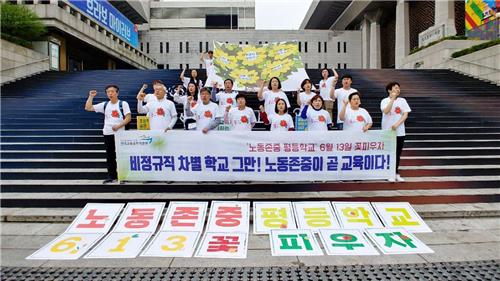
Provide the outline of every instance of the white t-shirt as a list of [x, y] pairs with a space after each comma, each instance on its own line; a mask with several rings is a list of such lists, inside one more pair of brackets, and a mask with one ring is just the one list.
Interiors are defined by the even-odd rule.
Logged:
[[[105, 115], [103, 131], [103, 135], [113, 135], [116, 133], [111, 129], [115, 125], [119, 125], [125, 118], [120, 111], [119, 106], [119, 101], [114, 104], [109, 101], [106, 106], [105, 113], [104, 108], [105, 102], [102, 102], [93, 106], [95, 112], [102, 113]], [[131, 113], [129, 105], [126, 101], [122, 101], [123, 114], [126, 115]], [[125, 131], [125, 126], [117, 130], [120, 131]]]
[[[403, 98], [398, 97], [394, 102], [390, 112], [387, 114], [382, 113], [382, 130], [391, 130], [392, 125], [398, 122], [404, 113], [412, 111], [408, 104], [406, 100]], [[405, 125], [403, 122], [396, 130], [398, 136], [405, 136]], [[389, 97], [382, 99], [380, 106], [382, 112], [386, 108], [390, 101]]]
[[213, 59], [209, 59], [208, 58], [204, 59], [204, 61], [205, 64], [207, 77], [213, 77], [211, 76], [215, 75], [215, 69], [213, 63]]
[[146, 94], [144, 98], [144, 101], [142, 102], [146, 103], [146, 104], [157, 100], [156, 96], [153, 94]]
[[197, 130], [203, 130], [203, 129], [208, 127], [211, 121], [215, 120], [215, 118], [219, 116], [218, 113], [218, 107], [216, 103], [210, 102], [206, 105], [201, 102], [200, 100], [192, 110], [194, 114], [196, 121], [196, 126]]
[[308, 95], [306, 92], [300, 92], [299, 95], [300, 103], [301, 101], [300, 111], [302, 111], [302, 110], [307, 103], [316, 95], [314, 92], [310, 92]]
[[230, 110], [227, 117], [228, 121], [231, 126], [231, 130], [236, 131], [251, 131], [253, 126], [254, 125], [251, 125], [256, 123], [256, 119], [254, 111], [250, 108], [249, 107], [245, 107], [245, 109], [241, 110], [238, 107], [230, 109]]
[[[183, 81], [183, 85], [187, 90], [190, 80], [191, 82], [191, 78], [189, 77], [184, 77]], [[198, 86], [198, 90], [202, 88], [203, 86], [202, 80], [201, 79], [197, 80], [199, 81]]]
[[191, 102], [191, 103], [188, 104], [188, 96], [186, 95], [178, 95], [177, 93], [175, 94], [174, 95], [174, 101], [183, 105], [183, 111], [184, 121], [187, 119], [194, 119], [194, 114], [192, 111], [192, 109], [196, 106], [197, 102], [197, 101], [193, 99]]
[[363, 131], [363, 127], [367, 125], [368, 124], [373, 123], [372, 119], [370, 115], [365, 109], [361, 108], [357, 110], [353, 110], [348, 106], [346, 109], [345, 118], [343, 128], [344, 131], [352, 131], [361, 132]]
[[173, 118], [177, 117], [177, 114], [174, 103], [164, 98], [160, 101], [156, 100], [148, 103], [143, 107], [147, 114], [149, 118], [150, 122], [150, 130], [161, 130], [163, 131], [169, 127], [171, 122]]
[[340, 120], [339, 115], [339, 114], [342, 109], [343, 103], [342, 101], [344, 101], [348, 102], [348, 98], [351, 93], [357, 92], [357, 90], [353, 88], [351, 88], [348, 90], [342, 89], [344, 88], [339, 88], [334, 91], [334, 96], [337, 100], [337, 123], [342, 123], [344, 122]]
[[294, 128], [294, 123], [292, 117], [287, 113], [280, 115], [275, 113], [269, 116], [268, 117], [269, 121], [271, 125], [271, 131], [287, 131], [291, 128]]
[[323, 109], [319, 110], [316, 110], [310, 106], [310, 107], [307, 108], [307, 120], [308, 128], [307, 126], [308, 131], [325, 131], [329, 130], [327, 125], [332, 123], [330, 116], [330, 115], [327, 111]]
[[290, 108], [290, 103], [288, 99], [288, 98], [284, 92], [280, 90], [280, 91], [276, 93], [270, 90], [267, 90], [263, 92], [263, 99], [259, 99], [260, 101], [265, 100], [264, 104], [265, 112], [266, 112], [268, 116], [275, 114], [275, 111], [276, 99], [284, 99], [286, 103], [288, 108]]
[[330, 89], [331, 89], [334, 78], [333, 76], [328, 78], [327, 79], [326, 81], [322, 79], [322, 80], [319, 81], [318, 86], [319, 84], [320, 94], [324, 101], [331, 100], [332, 100], [330, 97]]
[[216, 101], [218, 101], [219, 107], [219, 112], [220, 116], [223, 116], [225, 112], [228, 105], [231, 105], [232, 108], [237, 107], [236, 96], [238, 93], [237, 91], [233, 91], [230, 93], [228, 93], [224, 91], [221, 91], [216, 94]]

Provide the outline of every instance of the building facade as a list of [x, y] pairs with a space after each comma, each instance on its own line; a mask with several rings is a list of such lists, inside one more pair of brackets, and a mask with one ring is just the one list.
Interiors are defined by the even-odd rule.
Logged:
[[200, 61], [200, 54], [213, 49], [213, 41], [243, 45], [248, 44], [260, 45], [273, 42], [296, 41], [298, 45], [302, 60], [306, 68], [361, 68], [361, 31], [299, 30], [255, 30], [255, 2], [251, 0], [237, 0], [233, 1], [225, 0], [203, 1], [164, 0], [151, 2], [151, 18], [149, 24], [140, 25], [140, 49], [157, 62], [158, 69], [202, 68]]
[[362, 34], [362, 68], [401, 68], [404, 58], [414, 49], [446, 36], [459, 35], [465, 35], [464, 12], [465, 1], [459, 0], [413, 1], [402, 0], [394, 1], [332, 1], [314, 0], [300, 28], [309, 29], [350, 30], [360, 30]]
[[48, 0], [20, 1], [8, 1], [13, 4], [24, 5], [36, 13], [49, 30], [45, 41], [34, 42], [33, 47], [35, 51], [49, 56], [51, 70], [60, 71], [77, 71], [81, 70], [129, 68], [148, 69], [156, 68], [156, 62], [139, 49], [139, 36], [136, 24], [143, 24], [149, 22], [149, 1], [109, 1], [79, 0]]

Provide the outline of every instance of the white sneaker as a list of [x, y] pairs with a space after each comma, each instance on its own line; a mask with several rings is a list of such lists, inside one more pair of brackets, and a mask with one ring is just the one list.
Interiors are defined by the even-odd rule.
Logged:
[[403, 178], [398, 174], [396, 174], [396, 181], [401, 182], [405, 182], [405, 179]]
[[396, 180], [395, 178], [389, 178], [388, 181], [389, 182], [393, 183], [397, 181]]

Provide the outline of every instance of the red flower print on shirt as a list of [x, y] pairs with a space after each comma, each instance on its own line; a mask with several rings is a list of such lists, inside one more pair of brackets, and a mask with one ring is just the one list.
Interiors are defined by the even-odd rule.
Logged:
[[324, 81], [321, 86], [322, 88], [326, 88], [326, 83]]
[[319, 122], [326, 122], [326, 118], [322, 115], [319, 115], [318, 118]]
[[362, 115], [358, 115], [356, 119], [358, 122], [364, 122], [364, 117]]
[[197, 103], [195, 102], [197, 101], [192, 101], [191, 104], [191, 108], [195, 107]]
[[232, 104], [233, 103], [233, 99], [231, 98], [227, 98], [226, 103], [228, 104]]
[[241, 116], [241, 119], [240, 119], [242, 123], [248, 123], [248, 119], [247, 116]]
[[165, 116], [165, 113], [163, 108], [157, 108], [157, 115], [160, 116]]
[[111, 114], [112, 117], [116, 118], [120, 117], [119, 116], [118, 110], [113, 110]]
[[288, 124], [287, 124], [286, 120], [281, 120], [280, 122], [280, 126], [283, 127], [287, 127]]
[[395, 113], [397, 114], [401, 114], [401, 108], [400, 107], [396, 107], [395, 109]]
[[205, 110], [204, 115], [206, 118], [211, 118], [212, 116], [212, 115], [211, 111], [206, 111]]

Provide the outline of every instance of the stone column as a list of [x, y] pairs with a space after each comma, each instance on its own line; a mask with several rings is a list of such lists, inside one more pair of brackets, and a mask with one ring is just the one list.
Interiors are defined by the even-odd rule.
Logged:
[[455, 20], [454, 1], [450, 0], [451, 1], [445, 0], [435, 0], [435, 26], [440, 26], [444, 24], [445, 26], [445, 36], [451, 36], [457, 34], [455, 24]]
[[380, 20], [382, 13], [382, 8], [372, 12], [367, 13], [365, 16], [370, 22], [370, 41], [369, 50], [370, 48], [369, 57], [369, 69], [377, 69], [381, 68], [381, 47], [380, 49], [381, 44], [380, 39], [381, 41], [380, 30]]
[[362, 68], [366, 69], [369, 68], [369, 64], [370, 56], [369, 57], [370, 51], [370, 24], [369, 20], [365, 18], [362, 23], [361, 27], [362, 33]]
[[403, 59], [409, 54], [409, 6], [407, 1], [403, 0], [398, 0], [396, 8], [396, 15], [395, 38], [395, 68], [397, 69], [402, 68], [403, 63]]

